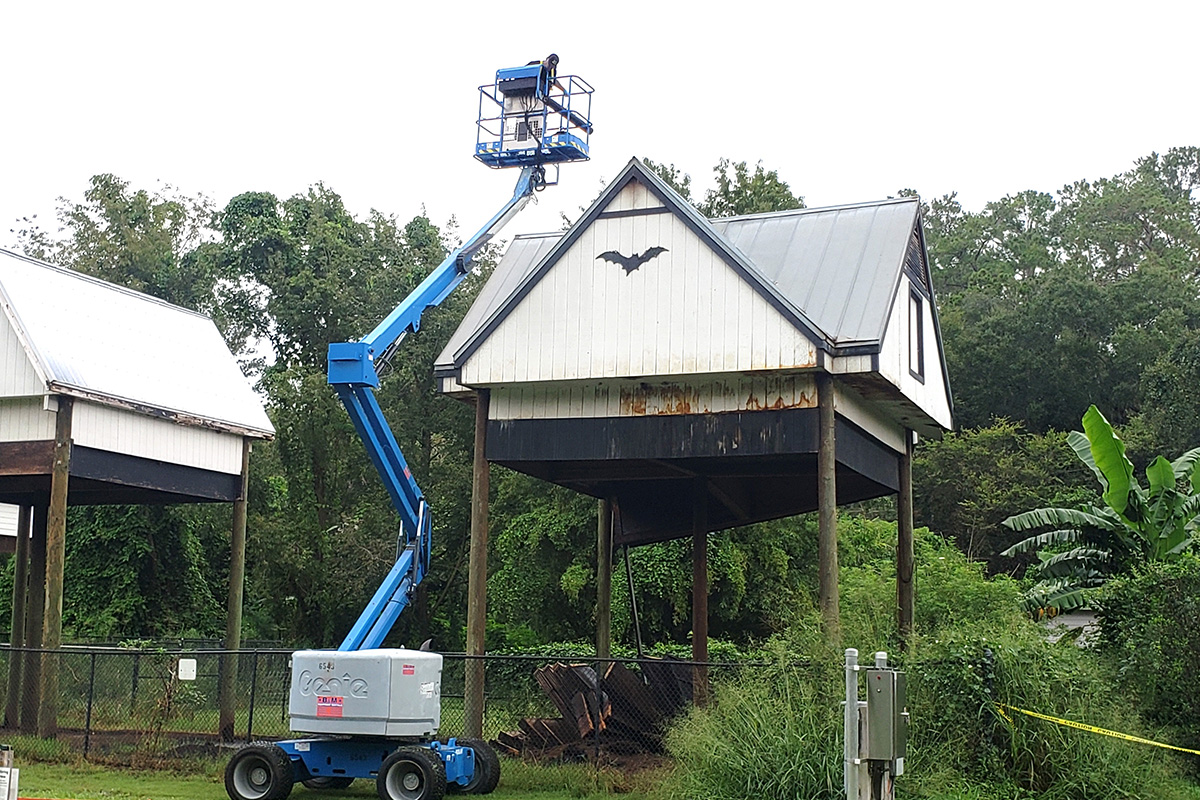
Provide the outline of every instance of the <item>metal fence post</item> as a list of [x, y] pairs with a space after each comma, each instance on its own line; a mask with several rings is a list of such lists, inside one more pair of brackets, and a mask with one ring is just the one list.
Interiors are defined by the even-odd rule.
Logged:
[[248, 743], [252, 741], [252, 733], [256, 694], [258, 670], [258, 660], [259, 654], [257, 649], [253, 652], [252, 665], [252, 677], [251, 682], [248, 713], [247, 736], [246, 738]]
[[130, 707], [131, 715], [136, 708], [139, 676], [140, 660], [140, 653], [136, 652], [133, 654]]
[[88, 693], [85, 720], [84, 759], [87, 759], [90, 751], [90, 741], [92, 714], [94, 698], [96, 667], [97, 654], [93, 651], [90, 655], [89, 680]]
[[847, 800], [858, 800], [859, 795], [858, 778], [859, 749], [858, 734], [858, 651], [852, 647], [845, 651], [845, 704], [844, 727], [844, 787]]

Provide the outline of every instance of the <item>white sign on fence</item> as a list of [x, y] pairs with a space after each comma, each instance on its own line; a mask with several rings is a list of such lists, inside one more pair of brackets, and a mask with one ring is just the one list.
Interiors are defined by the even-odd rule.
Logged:
[[17, 800], [18, 796], [18, 786], [19, 768], [0, 767], [0, 797], [4, 800]]

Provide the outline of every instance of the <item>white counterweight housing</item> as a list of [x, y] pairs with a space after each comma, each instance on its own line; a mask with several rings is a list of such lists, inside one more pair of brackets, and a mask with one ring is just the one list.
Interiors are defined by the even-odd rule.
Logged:
[[435, 735], [440, 723], [440, 687], [442, 655], [430, 652], [404, 649], [375, 649], [356, 651], [309, 650], [293, 652], [289, 710], [292, 730], [298, 732], [332, 734], [353, 734], [396, 737]]

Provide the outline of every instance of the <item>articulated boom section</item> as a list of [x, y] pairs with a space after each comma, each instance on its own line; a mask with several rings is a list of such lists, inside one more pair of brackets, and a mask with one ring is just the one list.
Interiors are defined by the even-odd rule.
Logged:
[[328, 383], [335, 388], [387, 489], [392, 502], [401, 519], [401, 539], [397, 561], [339, 648], [342, 652], [379, 647], [428, 569], [431, 545], [431, 513], [422, 493], [415, 481], [373, 392], [380, 385], [374, 362], [385, 359], [395, 344], [410, 332], [418, 331], [424, 311], [441, 303], [466, 276], [472, 256], [523, 208], [539, 185], [542, 176], [538, 166], [523, 167], [511, 200], [481, 229], [452, 253], [362, 341], [330, 344], [328, 354]]

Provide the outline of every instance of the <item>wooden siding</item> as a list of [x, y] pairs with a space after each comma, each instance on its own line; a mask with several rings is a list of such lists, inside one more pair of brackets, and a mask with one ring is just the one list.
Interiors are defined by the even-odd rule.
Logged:
[[851, 388], [834, 383], [835, 412], [856, 425], [880, 443], [901, 454], [905, 451], [904, 427], [894, 419], [886, 414], [881, 407], [866, 400]]
[[0, 504], [0, 537], [10, 537], [15, 538], [17, 529], [18, 521], [19, 507], [15, 505], [4, 504]]
[[29, 397], [43, 394], [45, 389], [7, 316], [0, 311], [0, 397]]
[[77, 400], [75, 404], [73, 427], [73, 442], [86, 447], [230, 474], [239, 474], [241, 469], [242, 438], [236, 435], [183, 425], [137, 413]]
[[0, 442], [53, 440], [55, 436], [55, 414], [44, 410], [42, 397], [19, 399], [0, 399]]
[[[474, 386], [595, 379], [633, 378], [808, 368], [816, 365], [816, 348], [811, 341], [688, 228], [681, 218], [666, 213], [597, 219], [530, 290], [461, 368], [461, 383]], [[611, 249], [628, 256], [659, 245], [667, 250], [628, 273], [621, 265], [597, 258]], [[626, 210], [644, 201], [645, 188], [633, 183], [619, 194], [609, 209]]]
[[604, 210], [605, 212], [622, 211], [629, 211], [638, 209], [661, 208], [663, 204], [645, 185], [635, 179], [624, 189], [620, 192]]
[[913, 284], [905, 274], [901, 279], [881, 345], [879, 360], [879, 374], [898, 387], [900, 392], [946, 429], [952, 428], [952, 417], [945, 387], [945, 381], [929, 298], [922, 296], [922, 334], [924, 354], [923, 380], [911, 375], [909, 367], [910, 340], [909, 327], [909, 299]]
[[627, 381], [581, 382], [500, 387], [492, 391], [488, 417], [493, 420], [620, 417], [700, 414], [773, 410], [816, 407], [815, 382], [811, 375], [783, 375], [776, 377], [734, 376], [684, 382], [649, 382]]

